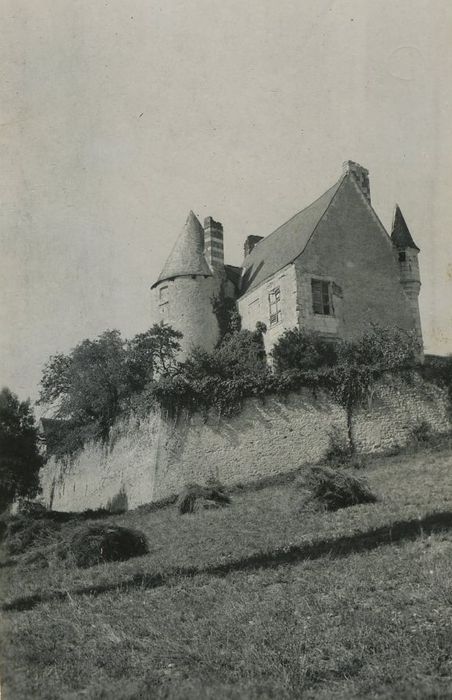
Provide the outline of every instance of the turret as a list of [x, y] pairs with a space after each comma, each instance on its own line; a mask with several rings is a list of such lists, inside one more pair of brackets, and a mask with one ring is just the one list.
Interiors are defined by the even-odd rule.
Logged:
[[418, 257], [420, 250], [415, 243], [412, 237], [402, 213], [398, 205], [396, 205], [393, 222], [391, 237], [393, 243], [395, 247], [399, 268], [400, 280], [411, 307], [414, 327], [416, 330], [422, 348], [422, 332], [419, 308], [419, 296], [421, 285]]
[[152, 285], [154, 316], [183, 333], [183, 338], [181, 342], [183, 357], [187, 354], [192, 347], [201, 346], [210, 351], [218, 340], [219, 332], [218, 323], [212, 307], [212, 298], [217, 293], [218, 282], [208, 264], [204, 255], [204, 231], [198, 219], [191, 210], [181, 232], [156, 282]]

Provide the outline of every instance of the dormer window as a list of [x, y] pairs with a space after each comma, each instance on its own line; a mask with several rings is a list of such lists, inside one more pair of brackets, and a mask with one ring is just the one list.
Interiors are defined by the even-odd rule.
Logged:
[[280, 289], [281, 288], [277, 287], [270, 292], [268, 296], [269, 304], [269, 308], [270, 326], [275, 325], [280, 322], [282, 318], [282, 314], [280, 306]]
[[331, 298], [331, 283], [327, 281], [313, 279], [311, 280], [312, 296], [313, 310], [314, 314], [323, 315], [333, 315], [333, 308]]
[[398, 254], [398, 258], [399, 262], [406, 262], [406, 252], [404, 251], [400, 251]]

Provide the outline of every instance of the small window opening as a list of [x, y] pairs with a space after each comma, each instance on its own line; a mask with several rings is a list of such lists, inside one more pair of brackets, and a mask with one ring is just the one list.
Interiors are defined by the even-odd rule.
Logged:
[[269, 306], [270, 326], [274, 325], [280, 322], [282, 318], [282, 314], [280, 306], [280, 289], [281, 288], [277, 287], [270, 292], [268, 296], [269, 302]]
[[332, 315], [333, 313], [330, 294], [330, 282], [319, 280], [311, 280], [312, 292], [313, 310], [315, 314], [324, 315]]
[[402, 251], [398, 254], [399, 263], [400, 262], [405, 262], [406, 260], [406, 252]]
[[162, 303], [166, 303], [168, 300], [168, 286], [164, 286], [159, 288], [159, 302]]

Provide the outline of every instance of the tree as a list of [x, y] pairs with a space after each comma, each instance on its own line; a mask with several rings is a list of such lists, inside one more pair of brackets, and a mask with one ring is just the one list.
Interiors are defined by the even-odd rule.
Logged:
[[146, 332], [135, 335], [127, 344], [128, 361], [130, 376], [130, 380], [136, 391], [142, 391], [148, 382], [157, 376], [166, 375], [171, 375], [176, 371], [177, 363], [177, 355], [181, 348], [180, 344], [183, 334], [165, 323], [155, 324]]
[[276, 342], [271, 352], [271, 356], [273, 361], [275, 371], [279, 373], [292, 370], [307, 371], [316, 370], [321, 367], [333, 365], [337, 360], [335, 345], [333, 342], [324, 339], [316, 332], [298, 328], [293, 328], [285, 331]]
[[210, 352], [201, 348], [194, 348], [185, 361], [178, 364], [173, 376], [161, 376], [151, 388], [151, 396], [160, 406], [170, 413], [176, 413], [180, 409], [196, 410], [214, 408], [222, 415], [229, 415], [239, 410], [243, 400], [247, 396], [263, 395], [267, 391], [271, 371], [267, 364], [263, 338], [266, 328], [264, 324], [258, 324], [255, 331], [243, 330], [226, 334], [220, 343]]
[[365, 398], [369, 397], [376, 381], [386, 374], [392, 372], [400, 372], [414, 368], [418, 362], [420, 349], [418, 340], [415, 333], [396, 328], [383, 328], [371, 323], [370, 329], [360, 338], [354, 341], [341, 341], [337, 346], [337, 364], [324, 371], [322, 380], [330, 390], [337, 402], [346, 410], [349, 447], [352, 453], [355, 449], [353, 438], [353, 414], [355, 409]]
[[121, 402], [127, 397], [129, 385], [124, 342], [117, 330], [103, 332], [96, 340], [84, 340], [68, 355], [58, 355], [51, 358], [44, 369], [39, 402], [56, 404], [56, 417], [70, 421], [75, 426], [87, 428], [86, 437], [106, 438], [110, 428], [119, 413]]
[[39, 471], [43, 463], [43, 459], [38, 448], [38, 433], [30, 406], [30, 401], [21, 402], [8, 388], [3, 388], [0, 393], [0, 505], [1, 509], [18, 497], [34, 497], [39, 491]]
[[69, 452], [74, 451], [89, 439], [107, 440], [111, 428], [116, 419], [130, 408], [132, 397], [141, 392], [157, 373], [168, 373], [174, 369], [176, 354], [180, 347], [178, 340], [183, 336], [169, 326], [155, 324], [151, 329], [127, 341], [123, 340], [118, 330], [106, 331], [93, 340], [86, 339], [80, 343], [67, 355], [61, 354], [51, 357], [43, 371], [39, 403], [53, 405], [55, 417], [67, 421], [67, 430], [60, 432]]

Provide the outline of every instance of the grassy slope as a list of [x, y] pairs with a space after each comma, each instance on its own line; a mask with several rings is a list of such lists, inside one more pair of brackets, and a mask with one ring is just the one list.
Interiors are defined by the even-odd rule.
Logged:
[[[446, 531], [371, 549], [360, 533], [440, 511], [452, 512], [451, 448], [376, 460], [365, 474], [383, 498], [381, 503], [325, 514], [304, 511], [300, 494], [292, 483], [236, 494], [231, 508], [181, 517], [171, 508], [151, 513], [134, 511], [113, 520], [146, 531], [152, 552], [146, 557], [83, 571], [55, 564], [43, 570], [20, 565], [2, 570], [4, 595], [9, 601], [35, 593], [62, 592], [62, 599], [37, 604], [28, 611], [7, 613], [4, 620], [10, 644], [3, 650], [6, 698], [116, 697], [121, 698], [262, 698], [452, 697], [452, 536]], [[96, 595], [77, 595], [76, 588], [103, 586], [110, 589]], [[314, 545], [321, 540], [329, 541], [320, 559]], [[340, 550], [335, 545], [352, 535], [356, 540]], [[188, 576], [176, 570], [195, 566], [199, 573]], [[284, 563], [284, 552], [293, 547], [292, 563]], [[153, 576], [157, 573], [164, 577], [154, 589]], [[352, 551], [360, 541], [364, 548], [359, 554]], [[223, 570], [212, 571], [212, 567], [226, 564]]]

